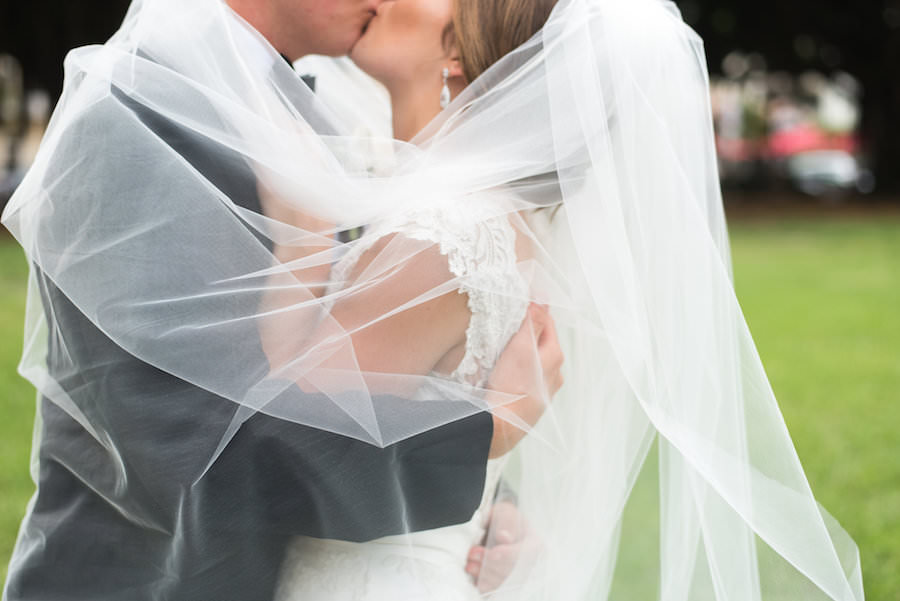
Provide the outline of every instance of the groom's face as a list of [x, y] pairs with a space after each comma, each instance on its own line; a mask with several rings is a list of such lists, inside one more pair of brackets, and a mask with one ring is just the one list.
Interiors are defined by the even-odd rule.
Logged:
[[378, 7], [385, 0], [271, 0], [280, 4], [278, 13], [282, 18], [281, 25], [284, 29], [281, 37], [287, 39], [291, 50], [284, 53], [294, 60], [305, 54], [343, 55], [348, 53], [362, 35]]

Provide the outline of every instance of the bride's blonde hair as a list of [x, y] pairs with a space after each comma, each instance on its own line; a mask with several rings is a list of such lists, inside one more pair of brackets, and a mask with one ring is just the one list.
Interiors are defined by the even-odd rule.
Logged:
[[447, 45], [456, 45], [466, 82], [471, 82], [501, 58], [531, 38], [546, 22], [557, 0], [456, 0], [453, 21], [446, 29], [444, 40]]

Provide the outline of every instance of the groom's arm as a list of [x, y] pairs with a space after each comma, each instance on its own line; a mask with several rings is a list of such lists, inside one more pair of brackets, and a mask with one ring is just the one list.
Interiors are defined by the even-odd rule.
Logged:
[[[228, 479], [245, 471], [246, 457], [254, 457], [253, 467], [239, 482], [253, 508], [266, 511], [260, 522], [296, 534], [348, 540], [366, 540], [386, 535], [435, 528], [470, 520], [482, 497], [487, 459], [493, 434], [493, 418], [488, 412], [477, 412], [466, 402], [428, 401], [428, 410], [434, 414], [445, 409], [448, 416], [470, 415], [381, 449], [348, 436], [288, 422], [259, 412], [244, 423], [207, 475], [215, 485], [223, 474], [232, 474], [220, 482], [231, 489]], [[140, 117], [176, 150], [239, 205], [256, 212], [263, 212], [251, 169], [227, 148], [198, 143], [196, 138], [158, 118], [145, 114]], [[399, 417], [413, 408], [407, 400], [383, 395], [372, 400], [381, 413]], [[329, 398], [305, 393], [293, 385], [285, 391], [291, 403], [335, 407]], [[245, 343], [256, 348], [256, 332], [249, 332]], [[271, 248], [271, 242], [261, 238], [261, 242]]]
[[[469, 520], [482, 498], [486, 466], [493, 430], [491, 414], [482, 411], [382, 448], [346, 436], [258, 413], [247, 419], [217, 457], [216, 452], [238, 411], [238, 405], [145, 363], [121, 348], [88, 320], [52, 282], [42, 276], [40, 290], [52, 327], [47, 363], [50, 374], [87, 421], [115, 448], [119, 460], [107, 462], [94, 436], [56, 407], [46, 415], [45, 455], [59, 457], [86, 486], [102, 496], [120, 497], [107, 475], [120, 472], [122, 481], [129, 482], [127, 505], [141, 508], [136, 514], [164, 531], [178, 531], [180, 519], [197, 520], [186, 530], [214, 537], [244, 536], [280, 538], [301, 535], [357, 541], [456, 524]], [[335, 408], [333, 401], [321, 395], [310, 395], [291, 385], [280, 400]], [[374, 398], [383, 411], [399, 416], [409, 409], [410, 401], [388, 397]], [[452, 402], [429, 401], [429, 412], [445, 403], [448, 415], [458, 415], [462, 410]], [[261, 355], [262, 351], [245, 341], [245, 356]], [[182, 515], [184, 506], [192, 508], [189, 516]]]
[[[68, 345], [58, 355], [63, 364], [49, 366], [56, 381], [78, 383], [66, 392], [95, 425], [106, 429], [123, 458], [123, 467], [159, 509], [163, 523], [173, 518], [168, 512], [186, 501], [215, 522], [215, 528], [276, 530], [281, 534], [300, 534], [358, 540], [468, 521], [482, 497], [486, 462], [493, 432], [491, 415], [482, 411], [381, 449], [352, 438], [258, 413], [245, 422], [211, 465], [207, 465], [227, 431], [238, 405], [139, 360], [98, 327], [68, 298], [65, 285], [45, 277], [43, 291], [49, 319], [57, 322]], [[139, 180], [115, 191], [105, 190], [104, 179], [117, 168], [121, 150], [127, 147], [130, 131], [105, 127], [100, 103], [66, 134], [88, 160], [76, 170], [50, 171], [55, 191], [81, 191], [89, 181], [95, 212], [87, 218], [79, 212], [85, 201], [59, 197], [42, 233], [59, 244], [78, 237], [78, 228], [132, 227], [104, 221], [102, 202], [128, 206], [147, 195]], [[101, 284], [118, 288], [103, 291], [112, 300], [166, 287], [175, 268], [211, 251], [202, 247], [203, 213], [198, 213], [198, 224], [178, 223], [187, 234], [198, 231], [197, 240], [185, 240], [193, 248], [172, 248], [153, 243], [151, 236], [125, 238], [114, 250], [113, 262], [133, 261], [133, 280]], [[229, 196], [241, 194], [248, 208], [255, 208], [249, 169], [236, 157], [187, 137], [162, 120], [135, 115], [200, 171], [219, 170], [208, 178]], [[223, 373], [265, 363], [255, 326], [251, 323], [237, 345], [209, 350]], [[374, 400], [384, 411], [398, 415], [410, 408], [409, 402], [384, 396]], [[306, 395], [294, 386], [284, 391], [290, 402], [331, 404], [330, 400]], [[147, 163], [142, 178], [159, 186], [162, 165]], [[114, 327], [115, 316], [105, 315], [106, 328]], [[463, 414], [448, 402], [448, 415]], [[89, 254], [82, 259], [83, 267], [95, 260]], [[254, 301], [228, 298], [229, 303]], [[81, 374], [92, 374], [87, 384]]]
[[478, 413], [383, 448], [321, 430], [290, 423], [261, 414], [254, 415], [240, 430], [199, 485], [210, 499], [220, 499], [220, 492], [241, 490], [242, 500], [239, 510], [248, 526], [259, 524], [278, 532], [354, 541], [364, 541], [388, 535], [430, 529], [464, 522], [470, 519], [482, 497], [486, 463], [492, 431], [492, 419], [489, 413]]

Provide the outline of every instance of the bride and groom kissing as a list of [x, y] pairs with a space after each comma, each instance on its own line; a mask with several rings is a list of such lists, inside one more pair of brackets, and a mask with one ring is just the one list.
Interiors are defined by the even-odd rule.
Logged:
[[75, 49], [66, 57], [66, 83], [40, 151], [1, 218], [28, 256], [31, 268], [21, 373], [39, 390], [32, 473], [37, 485], [10, 562], [3, 600], [408, 601], [647, 599], [863, 599], [859, 554], [853, 542], [815, 502], [734, 293], [702, 41], [668, 0], [134, 0], [121, 28], [105, 45]]

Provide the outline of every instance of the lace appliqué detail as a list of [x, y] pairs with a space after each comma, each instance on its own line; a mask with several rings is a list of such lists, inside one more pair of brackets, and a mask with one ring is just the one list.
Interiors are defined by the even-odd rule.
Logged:
[[498, 357], [523, 320], [527, 309], [527, 286], [517, 268], [516, 235], [506, 215], [489, 206], [470, 203], [428, 209], [408, 214], [401, 222], [387, 223], [370, 232], [333, 268], [333, 278], [339, 281], [348, 274], [360, 256], [380, 238], [395, 232], [413, 239], [438, 243], [441, 254], [447, 257], [450, 272], [459, 278], [459, 292], [467, 294], [471, 317], [467, 330], [464, 356], [449, 378], [477, 386], [484, 385]]

